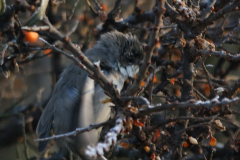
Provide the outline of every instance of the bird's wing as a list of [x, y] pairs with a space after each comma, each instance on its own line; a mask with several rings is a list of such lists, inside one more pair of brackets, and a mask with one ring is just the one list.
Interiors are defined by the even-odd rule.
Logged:
[[[57, 83], [55, 87], [52, 95], [51, 98], [43, 112], [39, 121], [38, 124], [36, 132], [39, 137], [40, 138], [44, 138], [49, 137], [50, 132], [53, 119], [54, 117], [54, 133], [56, 134], [60, 134], [65, 133], [71, 131], [77, 127], [77, 119], [76, 121], [74, 125], [74, 119], [76, 119], [72, 116], [77, 116], [76, 109], [78, 109], [80, 98], [79, 93], [83, 84], [80, 83], [84, 83], [84, 79], [86, 79], [86, 75], [82, 73], [81, 69], [77, 66], [73, 64], [70, 65], [70, 66], [65, 69]], [[41, 141], [43, 142], [39, 142], [39, 151], [43, 151], [45, 148], [48, 142], [46, 141]]]
[[[93, 108], [94, 108], [93, 104], [94, 86], [94, 81], [88, 77], [86, 74], [86, 79], [82, 84], [82, 89], [80, 92], [79, 96], [80, 100], [78, 104], [75, 104], [76, 108], [79, 110], [75, 110], [75, 116], [71, 118], [73, 122], [74, 119], [79, 121], [78, 122], [77, 126], [73, 129], [87, 127], [92, 123], [95, 123], [94, 112]], [[69, 149], [70, 148], [76, 155], [76, 152], [79, 156], [83, 157], [85, 154], [85, 150], [88, 145], [94, 145], [98, 140], [98, 136], [96, 131], [94, 130], [93, 130], [89, 132], [85, 132], [73, 137], [69, 137], [67, 141]], [[61, 122], [64, 123], [66, 122]]]
[[[51, 105], [49, 104], [53, 104], [53, 100], [51, 98], [48, 104], [44, 110], [38, 123], [36, 131], [37, 135], [39, 135], [39, 138], [45, 138], [49, 136], [50, 131], [53, 117], [54, 111], [54, 107]], [[39, 141], [38, 148], [40, 152], [44, 150], [46, 148], [48, 141], [41, 141], [40, 143]]]

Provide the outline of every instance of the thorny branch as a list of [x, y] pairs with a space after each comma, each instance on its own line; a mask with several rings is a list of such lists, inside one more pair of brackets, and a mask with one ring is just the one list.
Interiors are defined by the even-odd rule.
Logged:
[[78, 128], [74, 131], [60, 135], [56, 135], [51, 137], [41, 139], [37, 139], [34, 141], [43, 141], [52, 140], [56, 139], [63, 138], [71, 136], [77, 136], [75, 135], [80, 134], [84, 132], [88, 132], [92, 130], [93, 129], [97, 129], [103, 126], [111, 124], [115, 124], [113, 123], [117, 120], [113, 119], [111, 120], [97, 124], [91, 124], [90, 126], [83, 128]]
[[[145, 115], [151, 114], [151, 113], [163, 111], [177, 109], [196, 108], [201, 108], [210, 109], [210, 110], [217, 106], [219, 107], [219, 106], [223, 107], [228, 105], [232, 105], [238, 102], [240, 98], [236, 97], [230, 100], [228, 99], [223, 99], [222, 101], [218, 101], [217, 98], [213, 99], [210, 101], [198, 101], [194, 103], [186, 103], [184, 102], [176, 104], [177, 103], [169, 104], [161, 104], [154, 106], [150, 106], [148, 101], [148, 108], [139, 110], [139, 111], [140, 112], [135, 115], [137, 117], [141, 117]], [[34, 140], [36, 141], [45, 141], [50, 140], [67, 137], [68, 136], [74, 136], [81, 133], [92, 130], [93, 129], [97, 129], [105, 125], [112, 124], [115, 122], [115, 118], [111, 120], [97, 124], [93, 124], [88, 127], [83, 128], [79, 128], [72, 132], [66, 133], [61, 135], [57, 135], [47, 138], [39, 139]], [[205, 120], [212, 119], [212, 117], [206, 117], [207, 118], [199, 117], [177, 117], [173, 119], [169, 119], [164, 122], [162, 122], [158, 125], [151, 129], [157, 128], [165, 124], [176, 121], [181, 120], [179, 119], [186, 120], [190, 119], [197, 120]], [[133, 99], [135, 97], [133, 97], [129, 99]], [[212, 116], [215, 118], [216, 118], [216, 116]], [[182, 132], [185, 131], [184, 129]], [[146, 99], [143, 100], [146, 101]]]
[[137, 92], [137, 91], [141, 89], [140, 84], [143, 82], [147, 75], [148, 69], [151, 64], [151, 58], [156, 44], [159, 40], [158, 33], [159, 35], [160, 27], [163, 26], [163, 16], [166, 10], [165, 7], [165, 0], [160, 0], [162, 1], [157, 1], [156, 5], [154, 9], [155, 14], [155, 18], [154, 25], [151, 29], [151, 31], [149, 37], [149, 41], [147, 46], [145, 46], [145, 56], [142, 64], [139, 70], [139, 75], [138, 73], [137, 77], [132, 86], [131, 85], [127, 91], [127, 92], [129, 96], [134, 96]]

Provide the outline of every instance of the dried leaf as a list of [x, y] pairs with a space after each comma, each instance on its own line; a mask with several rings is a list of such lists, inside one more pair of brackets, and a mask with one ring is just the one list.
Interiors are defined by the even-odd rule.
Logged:
[[176, 122], [171, 122], [167, 124], [166, 123], [166, 127], [170, 127], [174, 125]]
[[198, 49], [206, 49], [215, 51], [215, 45], [214, 44], [207, 41], [206, 40], [199, 37], [198, 36], [195, 40], [195, 41], [197, 45]]
[[153, 140], [154, 143], [156, 139], [156, 138], [160, 136], [161, 132], [161, 130], [156, 130]]
[[122, 147], [126, 149], [127, 147], [128, 149], [128, 144], [124, 142], [123, 141], [120, 145], [124, 146]]
[[221, 131], [221, 132], [226, 130], [226, 129], [222, 124], [220, 120], [214, 120], [213, 123], [214, 127], [215, 127]]
[[43, 54], [48, 54], [53, 50], [49, 49], [45, 49], [47, 50], [44, 50]]
[[156, 157], [154, 153], [151, 155], [151, 159], [154, 160], [155, 160]]
[[183, 143], [183, 147], [188, 147], [189, 145], [189, 143], [185, 141]]
[[197, 145], [198, 143], [198, 141], [194, 138], [190, 136], [189, 139], [190, 143]]
[[133, 119], [133, 124], [137, 126], [141, 126], [141, 128], [144, 124], [140, 122], [136, 119], [134, 121]]
[[181, 93], [180, 89], [176, 88], [173, 90], [173, 91], [176, 96], [181, 97]]
[[107, 103], [112, 102], [111, 98], [107, 98], [104, 100], [100, 102], [103, 104]]
[[186, 46], [186, 40], [183, 38], [182, 38], [178, 40], [174, 46], [176, 48], [181, 48]]
[[175, 82], [175, 78], [172, 78], [168, 81], [171, 82], [173, 85]]
[[154, 76], [153, 82], [156, 83], [157, 81], [157, 79], [155, 75]]
[[210, 94], [210, 87], [207, 83], [207, 85], [205, 85], [204, 91], [206, 96], [209, 96]]
[[125, 123], [126, 132], [130, 132], [132, 130], [133, 126], [132, 127], [133, 123], [133, 119], [131, 117], [127, 118], [127, 119]]
[[211, 137], [209, 145], [210, 143], [211, 146], [215, 146], [217, 142], [217, 140], [213, 137]]
[[130, 109], [131, 112], [137, 114], [138, 112], [138, 108], [132, 107]]

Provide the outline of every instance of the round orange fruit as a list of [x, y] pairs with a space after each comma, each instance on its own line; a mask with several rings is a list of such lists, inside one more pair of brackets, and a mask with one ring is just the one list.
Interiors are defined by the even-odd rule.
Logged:
[[24, 41], [31, 43], [33, 43], [37, 41], [39, 37], [39, 34], [37, 32], [29, 31], [23, 31], [24, 35], [25, 33]]

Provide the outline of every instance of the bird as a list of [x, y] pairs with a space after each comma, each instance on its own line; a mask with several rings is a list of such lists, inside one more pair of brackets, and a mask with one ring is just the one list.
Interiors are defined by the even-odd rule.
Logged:
[[[58, 135], [73, 131], [77, 128], [86, 127], [94, 123], [99, 123], [108, 120], [110, 117], [111, 107], [110, 109], [111, 102], [105, 103], [100, 103], [108, 97], [98, 83], [93, 80], [94, 79], [89, 78], [87, 72], [82, 69], [73, 63], [66, 67], [60, 76], [60, 77], [54, 88], [52, 95], [41, 116], [37, 126], [36, 132], [39, 138], [45, 138], [50, 136], [51, 127], [55, 135]], [[120, 92], [123, 87], [125, 80], [130, 77], [134, 77], [139, 71], [139, 65], [142, 61], [144, 56], [143, 46], [139, 41], [137, 37], [129, 34], [125, 34], [117, 31], [112, 31], [107, 33], [102, 34], [96, 44], [90, 49], [85, 52], [85, 56], [93, 63], [98, 63], [102, 71], [115, 88]], [[58, 147], [63, 150], [69, 150], [84, 160], [90, 158], [84, 153], [88, 145], [93, 146], [97, 144], [101, 130], [94, 130], [74, 136], [62, 138], [56, 140]], [[39, 151], [44, 151], [47, 145], [48, 141], [41, 141], [38, 145]]]

